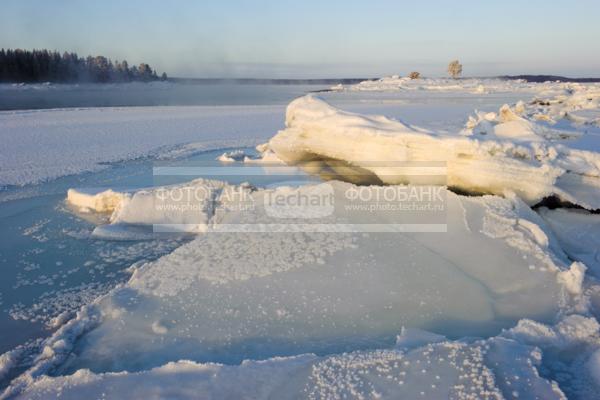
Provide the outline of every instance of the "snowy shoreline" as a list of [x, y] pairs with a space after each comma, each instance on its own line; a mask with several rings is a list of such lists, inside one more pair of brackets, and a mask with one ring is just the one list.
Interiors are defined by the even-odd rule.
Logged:
[[[139, 228], [157, 225], [184, 226], [197, 236], [158, 260], [134, 267], [131, 279], [85, 307], [43, 343], [42, 351], [31, 368], [11, 382], [2, 398], [84, 398], [103, 392], [109, 396], [183, 396], [273, 398], [449, 398], [590, 398], [600, 387], [599, 262], [594, 248], [600, 235], [600, 217], [584, 210], [529, 208], [550, 195], [593, 211], [600, 208], [600, 145], [594, 141], [599, 131], [599, 85], [543, 84], [538, 86], [516, 82], [512, 89], [539, 88], [535, 101], [507, 105], [496, 112], [474, 113], [459, 133], [436, 133], [381, 116], [348, 113], [311, 95], [296, 100], [287, 107], [285, 127], [260, 148], [266, 159], [301, 165], [315, 175], [335, 176], [336, 180], [297, 187], [261, 188], [204, 180], [128, 193], [68, 191], [72, 205], [110, 214], [109, 222], [96, 228], [96, 236], [137, 234]], [[272, 196], [334, 196], [336, 206], [311, 216], [316, 223], [389, 223], [390, 214], [348, 212], [350, 190], [373, 194], [383, 187], [414, 186], [416, 176], [427, 176], [418, 165], [402, 165], [403, 173], [387, 165], [393, 162], [435, 162], [446, 162], [449, 186], [486, 195], [466, 196], [447, 191], [447, 233], [266, 232], [253, 234], [219, 231], [229, 225], [281, 223], [281, 217], [267, 207]], [[390, 79], [341, 88], [342, 92], [422, 90], [471, 91], [510, 90], [510, 83], [457, 82]], [[217, 119], [212, 139], [242, 140], [241, 129], [254, 114], [244, 107], [232, 131], [231, 120], [195, 107], [208, 122]], [[165, 206], [183, 188], [203, 188], [197, 212], [173, 213]], [[135, 143], [152, 112], [149, 108], [133, 119], [131, 115], [106, 132], [105, 139], [126, 125], [133, 132], [130, 153], [149, 151]], [[253, 111], [269, 119], [249, 128], [253, 136], [266, 139], [280, 128], [277, 106]], [[170, 132], [175, 122], [184, 131], [172, 140], [187, 140], [198, 129], [189, 113], [174, 107], [175, 116], [164, 117]], [[93, 131], [107, 122], [99, 110], [89, 111], [84, 127]], [[8, 372], [20, 354], [9, 352], [0, 357], [0, 376]], [[366, 170], [380, 182], [359, 187], [349, 182]], [[6, 181], [36, 183], [39, 167], [32, 168], [28, 177], [6, 174]], [[223, 163], [245, 162], [243, 151], [221, 155]], [[242, 200], [265, 206], [251, 209], [240, 207]], [[304, 209], [289, 220], [306, 222]], [[87, 157], [71, 168], [89, 168]], [[115, 110], [106, 111], [111, 118], [119, 117]], [[57, 124], [55, 118], [41, 126]]]

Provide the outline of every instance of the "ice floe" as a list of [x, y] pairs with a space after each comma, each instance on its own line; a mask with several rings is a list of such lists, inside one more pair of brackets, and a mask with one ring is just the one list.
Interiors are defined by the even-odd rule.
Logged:
[[[294, 101], [288, 106], [286, 117], [286, 129], [281, 131], [269, 141], [269, 145], [279, 158], [290, 164], [306, 164], [318, 173], [332, 166], [328, 159], [347, 164], [347, 171], [335, 171], [335, 177], [350, 180], [362, 174], [357, 170], [367, 171], [373, 174], [377, 181], [389, 184], [399, 184], [423, 182], [423, 175], [438, 175], [429, 172], [432, 165], [427, 163], [444, 163], [447, 167], [447, 186], [471, 193], [488, 193], [501, 195], [506, 191], [513, 191], [529, 204], [535, 204], [547, 197], [556, 196], [562, 200], [592, 209], [600, 208], [600, 156], [596, 153], [574, 149], [547, 141], [543, 137], [530, 130], [516, 134], [522, 139], [535, 137], [536, 140], [501, 140], [497, 137], [487, 138], [484, 134], [477, 138], [440, 135], [381, 116], [372, 116], [349, 113], [335, 108], [315, 96], [305, 96]], [[526, 127], [531, 127], [526, 120], [519, 119]], [[511, 110], [505, 110], [505, 115], [515, 115]], [[421, 168], [413, 165], [420, 162]]]
[[[216, 207], [227, 203], [228, 199], [243, 196], [253, 189], [248, 185], [233, 186], [221, 181], [210, 180], [201, 178], [187, 183], [169, 186], [144, 189], [132, 192], [118, 192], [107, 190], [69, 189], [67, 199], [70, 205], [83, 209], [110, 214], [110, 225], [100, 226], [94, 230], [93, 235], [99, 237], [118, 239], [126, 239], [128, 234], [133, 234], [132, 239], [150, 237], [152, 231], [199, 233], [207, 230], [216, 211]], [[143, 227], [151, 227], [151, 232], [144, 231]]]
[[[274, 232], [252, 233], [219, 231], [233, 224], [270, 224], [281, 219], [262, 208], [249, 210], [222, 209], [206, 215], [210, 230], [161, 259], [138, 267], [129, 282], [90, 305], [46, 342], [40, 359], [31, 370], [13, 382], [7, 393], [27, 388], [26, 397], [48, 384], [44, 390], [82, 390], [90, 383], [105, 379], [122, 379], [156, 373], [148, 368], [170, 368], [189, 358], [194, 372], [201, 362], [239, 363], [245, 359], [270, 358], [312, 352], [322, 357], [302, 356], [308, 362], [301, 371], [313, 371], [301, 380], [299, 371], [290, 374], [302, 394], [305, 387], [314, 398], [327, 398], [344, 393], [381, 393], [387, 396], [425, 392], [441, 398], [449, 393], [489, 393], [504, 394], [506, 383], [495, 380], [517, 367], [529, 381], [521, 386], [514, 384], [518, 393], [559, 393], [558, 389], [538, 376], [535, 366], [541, 361], [529, 347], [501, 338], [470, 342], [442, 342], [430, 346], [422, 343], [410, 352], [394, 347], [395, 337], [404, 327], [430, 330], [457, 337], [493, 335], [525, 318], [551, 323], [563, 313], [586, 312], [587, 303], [580, 301], [583, 269], [571, 265], [542, 219], [517, 197], [465, 197], [448, 193], [447, 232], [441, 237], [430, 233]], [[318, 217], [321, 224], [368, 222], [385, 224], [389, 215], [349, 213], [341, 201], [329, 215]], [[70, 377], [48, 378], [43, 375], [51, 370], [68, 375], [83, 368], [98, 372], [131, 371], [135, 374], [99, 375], [81, 371]], [[349, 183], [335, 181], [323, 184], [331, 187], [342, 202], [348, 190], [360, 188]], [[258, 205], [278, 189], [245, 189]], [[130, 223], [163, 221], [164, 216], [138, 214]], [[216, 374], [223, 367], [241, 374], [245, 366], [261, 362], [246, 362], [240, 367], [213, 366]], [[195, 181], [220, 190], [230, 186], [212, 181]], [[224, 387], [215, 383], [209, 396], [218, 397]], [[133, 205], [128, 198], [114, 210], [114, 214]], [[292, 190], [308, 194], [315, 186], [303, 186]], [[405, 347], [424, 339], [397, 340]], [[355, 369], [357, 381], [345, 378]], [[524, 363], [514, 365], [515, 357], [521, 357]], [[142, 206], [133, 206], [132, 211], [143, 212]], [[401, 368], [405, 361], [415, 366]], [[467, 372], [477, 377], [461, 378]], [[378, 186], [366, 187], [374, 193]]]
[[247, 155], [243, 150], [236, 150], [225, 152], [216, 159], [223, 163], [228, 163], [241, 162], [249, 164], [263, 164], [272, 165], [283, 164], [283, 161], [278, 158], [272, 150], [268, 147], [268, 143], [264, 143], [256, 146], [256, 149], [259, 154], [258, 156]]

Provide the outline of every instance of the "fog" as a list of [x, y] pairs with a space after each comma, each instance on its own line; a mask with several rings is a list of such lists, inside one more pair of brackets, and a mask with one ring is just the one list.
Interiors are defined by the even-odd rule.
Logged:
[[39, 109], [83, 107], [148, 106], [182, 106], [203, 105], [208, 106], [231, 105], [247, 105], [286, 104], [292, 99], [308, 92], [322, 90], [340, 82], [349, 83], [345, 80], [265, 80], [177, 79], [166, 82], [98, 84], [53, 84], [49, 83], [33, 84], [0, 84], [0, 110]]

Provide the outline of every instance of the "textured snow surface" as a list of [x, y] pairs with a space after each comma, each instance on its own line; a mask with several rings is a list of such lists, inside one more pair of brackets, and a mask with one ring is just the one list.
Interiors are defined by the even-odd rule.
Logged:
[[[116, 390], [127, 388], [129, 379], [147, 381], [136, 395], [159, 395], [172, 386], [183, 395], [199, 380], [208, 397], [235, 396], [239, 389], [220, 384], [221, 374], [248, 382], [244, 390], [250, 398], [285, 393], [292, 397], [339, 398], [345, 393], [357, 397], [412, 395], [465, 398], [478, 397], [500, 398], [509, 392], [560, 398], [561, 392], [552, 382], [539, 378], [540, 353], [512, 338], [452, 342], [424, 332], [407, 334], [404, 328], [432, 330], [456, 337], [493, 335], [522, 321], [555, 321], [561, 314], [588, 311], [581, 284], [585, 269], [569, 262], [541, 218], [517, 197], [465, 197], [448, 193], [448, 232], [443, 234], [419, 233], [359, 233], [287, 232], [242, 233], [220, 232], [218, 227], [238, 222], [267, 224], [277, 219], [260, 212], [223, 211], [207, 214], [211, 230], [160, 259], [137, 268], [129, 282], [88, 307], [49, 339], [36, 366], [13, 382], [7, 393], [27, 388], [24, 396], [50, 395], [57, 391], [77, 397], [109, 383]], [[568, 341], [597, 335], [594, 318], [585, 326], [583, 334], [567, 325], [552, 335], [551, 344], [568, 346]], [[335, 181], [320, 185], [331, 185], [336, 193], [345, 193], [353, 184]], [[274, 189], [245, 189], [258, 202]], [[238, 367], [195, 363], [214, 362], [233, 364], [256, 358], [270, 359], [264, 362], [246, 362]], [[52, 378], [42, 376], [49, 369], [73, 376]], [[323, 223], [354, 216], [337, 213], [322, 219]], [[322, 355], [287, 359], [272, 358], [307, 353]], [[280, 382], [268, 372], [268, 365], [279, 370], [282, 377]], [[198, 181], [194, 184], [230, 187], [213, 181]], [[184, 375], [190, 377], [189, 387], [177, 385]], [[314, 186], [287, 189], [308, 193]], [[128, 197], [114, 211], [127, 210]], [[430, 346], [423, 344], [433, 337], [442, 343]], [[152, 374], [163, 375], [165, 380], [153, 381]], [[150, 215], [147, 224], [162, 217]], [[129, 371], [117, 375], [95, 373]], [[400, 347], [415, 346], [409, 353]], [[369, 222], [378, 222], [376, 213]]]
[[68, 399], [86, 398], [101, 392], [110, 398], [127, 393], [137, 398], [188, 397], [214, 398], [283, 399], [399, 398], [460, 399], [479, 398], [483, 399], [524, 398], [563, 399], [564, 395], [556, 385], [539, 377], [535, 368], [540, 362], [538, 352], [533, 348], [509, 339], [495, 338], [485, 341], [478, 341], [471, 343], [441, 341], [412, 349], [403, 347], [374, 351], [360, 351], [322, 358], [309, 355], [272, 359], [265, 361], [247, 361], [238, 366], [228, 366], [216, 364], [200, 364], [189, 361], [180, 361], [140, 373], [117, 373], [95, 374], [87, 370], [81, 370], [69, 376], [57, 378], [44, 377], [36, 382], [25, 394], [26, 398], [39, 399], [57, 396]]
[[[199, 363], [182, 360], [141, 372], [94, 373], [84, 368], [70, 375], [52, 378], [43, 376], [33, 382], [19, 398], [39, 399], [59, 397], [69, 399], [89, 398], [101, 393], [108, 398], [118, 398], [125, 395], [134, 398], [197, 398], [308, 399], [377, 398], [479, 399], [565, 399], [567, 394], [572, 397], [593, 398], [598, 385], [598, 324], [594, 319], [570, 315], [551, 327], [524, 319], [514, 328], [490, 339], [450, 341], [443, 337], [416, 330], [402, 330], [394, 346], [384, 350], [358, 351], [322, 357], [309, 354], [291, 357], [277, 357], [262, 361], [246, 361], [234, 366], [211, 363]], [[540, 376], [540, 370], [545, 370], [545, 363], [552, 363], [553, 353], [570, 352], [577, 348], [590, 352], [573, 365], [563, 364], [558, 379], [567, 392], [563, 392], [555, 380]]]
[[[462, 129], [439, 132], [380, 116], [345, 112], [312, 95], [295, 100], [287, 109], [286, 128], [257, 149], [261, 156], [254, 159], [239, 151], [224, 152], [219, 161], [299, 164], [308, 171], [332, 180], [303, 186], [264, 188], [200, 179], [181, 184], [133, 191], [72, 189], [66, 201], [83, 211], [105, 215], [91, 237], [95, 239], [142, 239], [153, 237], [160, 226], [193, 234], [182, 246], [154, 261], [133, 265], [131, 279], [88, 304], [37, 347], [40, 351], [29, 369], [11, 381], [3, 397], [31, 399], [59, 398], [355, 399], [592, 399], [600, 390], [600, 277], [600, 218], [593, 210], [600, 208], [599, 86], [486, 80], [411, 80], [393, 77], [336, 89], [335, 96], [426, 92], [488, 96], [497, 93], [523, 93], [524, 101], [466, 115]], [[348, 192], [371, 198], [383, 190], [406, 190], [424, 183], [440, 184], [431, 170], [447, 174], [447, 186], [476, 196], [445, 192], [444, 232], [405, 231], [392, 223], [413, 221], [408, 213], [353, 212]], [[336, 200], [331, 208], [299, 208], [295, 211], [267, 207], [272, 197], [305, 198], [330, 195]], [[0, 378], [7, 376], [26, 350], [19, 348], [0, 356]], [[530, 207], [551, 195], [582, 208]], [[193, 152], [204, 145], [194, 143], [162, 152], [167, 158]], [[180, 192], [195, 193], [193, 209], [180, 209]], [[346, 229], [363, 224], [387, 228], [368, 232]], [[366, 178], [370, 186], [351, 183]]]
[[98, 169], [105, 163], [127, 160], [150, 155], [178, 156], [188, 150], [203, 150], [226, 147], [254, 145], [265, 139], [281, 126], [283, 107], [279, 106], [225, 106], [213, 107], [192, 106], [188, 107], [139, 107], [0, 112], [0, 138], [3, 147], [0, 156], [0, 186], [32, 184], [59, 177]]

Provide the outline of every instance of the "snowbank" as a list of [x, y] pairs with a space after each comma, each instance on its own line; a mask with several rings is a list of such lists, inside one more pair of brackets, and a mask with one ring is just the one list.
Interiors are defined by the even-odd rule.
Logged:
[[369, 80], [344, 87], [334, 87], [338, 91], [343, 89], [353, 92], [381, 92], [414, 91], [451, 92], [458, 92], [469, 93], [478, 95], [502, 92], [528, 92], [541, 86], [538, 84], [534, 84], [521, 81], [494, 79], [460, 79], [429, 78], [413, 79], [396, 75], [375, 80]]
[[555, 140], [573, 139], [581, 136], [582, 132], [555, 129], [529, 120], [522, 115], [525, 111], [525, 106], [521, 101], [513, 108], [507, 105], [502, 106], [498, 113], [477, 113], [476, 117], [470, 117], [466, 128], [463, 132], [467, 136], [480, 135], [499, 140], [506, 139], [521, 142], [541, 142]]
[[[513, 191], [529, 204], [534, 204], [553, 194], [563, 200], [592, 209], [600, 208], [600, 156], [594, 153], [570, 149], [564, 146], [548, 142], [539, 143], [543, 138], [535, 134], [536, 141], [526, 140], [532, 133], [520, 134], [520, 142], [484, 138], [458, 137], [439, 135], [380, 116], [368, 116], [344, 112], [329, 105], [319, 98], [309, 95], [293, 101], [288, 107], [286, 115], [286, 129], [281, 131], [269, 141], [269, 145], [279, 158], [290, 164], [308, 165], [314, 173], [324, 173], [331, 164], [327, 160], [335, 160], [347, 164], [347, 171], [336, 171], [335, 178], [351, 180], [367, 171], [374, 175], [375, 180], [388, 184], [395, 184], [423, 182], [423, 176], [436, 175], [430, 172], [432, 164], [443, 162], [447, 167], [447, 186], [471, 193], [503, 194], [507, 191]], [[421, 163], [422, 168], [414, 167], [414, 163]], [[411, 167], [407, 172], [408, 163]]]

